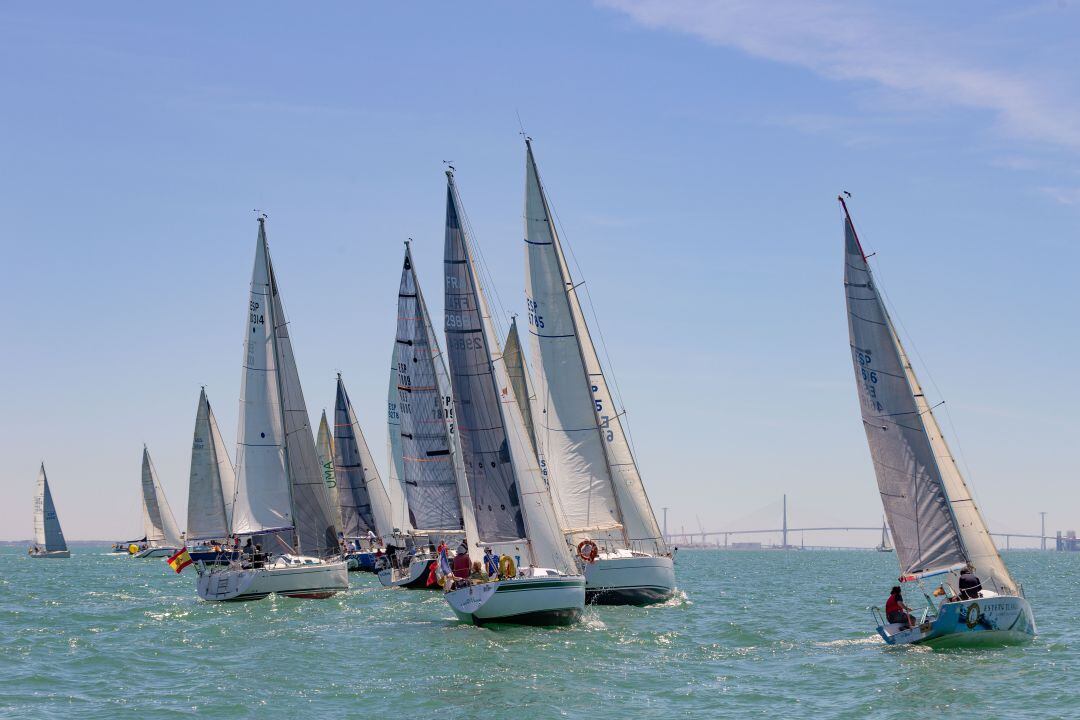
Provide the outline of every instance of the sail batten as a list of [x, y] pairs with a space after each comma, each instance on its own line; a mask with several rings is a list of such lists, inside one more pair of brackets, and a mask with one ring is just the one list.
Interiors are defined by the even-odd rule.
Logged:
[[892, 541], [904, 574], [916, 575], [969, 562], [975, 566], [985, 585], [999, 592], [1012, 592], [1016, 588], [990, 537], [985, 524], [958, 469], [875, 284], [874, 278], [842, 198], [844, 214], [845, 252], [845, 283], [850, 344], [863, 422]]
[[39, 470], [34, 501], [34, 541], [36, 546], [43, 549], [47, 552], [60, 552], [68, 550], [64, 536], [60, 525], [43, 463]]

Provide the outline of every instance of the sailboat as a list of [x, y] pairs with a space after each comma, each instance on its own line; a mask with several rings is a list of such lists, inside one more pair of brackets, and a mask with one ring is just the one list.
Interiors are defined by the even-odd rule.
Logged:
[[[392, 514], [389, 497], [382, 482], [339, 372], [337, 379], [333, 444], [334, 473], [341, 521], [340, 528], [344, 540], [354, 548], [347, 557], [350, 568], [374, 570], [375, 551], [383, 546], [383, 539], [392, 533]], [[370, 539], [372, 533], [377, 537]]]
[[474, 583], [467, 580], [463, 587], [448, 583], [447, 600], [458, 619], [476, 624], [495, 623], [557, 624], [573, 623], [584, 610], [585, 582], [568, 550], [509, 378], [466, 229], [452, 170], [447, 170], [448, 186], [444, 260], [445, 272], [445, 322], [455, 419], [459, 433], [466, 482], [459, 484], [460, 505], [470, 560], [479, 562], [481, 546], [502, 555], [503, 579]]
[[231, 535], [247, 538], [253, 550], [245, 553], [245, 560], [214, 567], [196, 564], [198, 594], [202, 599], [216, 601], [255, 600], [275, 593], [289, 597], [323, 599], [348, 589], [347, 566], [339, 555], [337, 531], [318, 458], [291, 343], [281, 295], [269, 253], [263, 216], [260, 220], [246, 324], [236, 474], [237, 487], [231, 520]]
[[464, 472], [454, 427], [454, 412], [450, 382], [442, 354], [415, 271], [410, 247], [407, 242], [398, 294], [398, 317], [394, 358], [395, 397], [391, 398], [397, 421], [397, 448], [400, 453], [402, 487], [410, 532], [403, 539], [408, 545], [389, 554], [386, 567], [379, 571], [380, 581], [386, 586], [439, 589], [438, 585], [429, 582], [431, 565], [437, 560], [430, 548], [437, 544], [455, 545], [466, 537], [458, 493]]
[[59, 522], [44, 466], [42, 461], [39, 471], [34, 499], [34, 546], [29, 549], [29, 556], [33, 558], [69, 558], [70, 554]]
[[877, 552], [888, 553], [894, 552], [894, 548], [892, 547], [888, 533], [886, 521], [883, 519], [881, 538], [880, 542], [875, 548]]
[[224, 441], [203, 387], [198, 402], [191, 457], [185, 542], [197, 543], [188, 549], [193, 562], [201, 561], [210, 564], [226, 564], [237, 555], [225, 547], [231, 524], [231, 515], [236, 485], [234, 470]]
[[[321, 414], [316, 443], [317, 454], [330, 504], [332, 508], [340, 508], [338, 497], [337, 482], [334, 469], [334, 457], [333, 434], [328, 423], [325, 408]], [[340, 511], [338, 517], [338, 526], [341, 526]]]
[[[873, 609], [878, 632], [888, 644], [958, 645], [1025, 641], [1037, 632], [1031, 607], [1002, 560], [926, 398], [881, 297], [842, 195], [845, 242], [845, 286], [850, 343], [863, 423], [883, 504], [901, 570], [900, 582], [918, 586], [928, 604], [911, 623], [888, 622], [878, 608]], [[930, 593], [926, 583], [939, 585]]]
[[144, 538], [132, 554], [135, 558], [147, 558], [166, 557], [173, 554], [183, 546], [184, 542], [146, 446], [144, 445], [142, 460], [142, 470], [141, 483], [143, 502], [143, 516]]
[[537, 169], [531, 142], [526, 138], [526, 198], [525, 205], [526, 293], [538, 408], [536, 438], [561, 515], [566, 541], [577, 548], [577, 555], [587, 581], [586, 590], [589, 601], [605, 604], [650, 604], [671, 598], [675, 590], [673, 561], [652, 510], [623, 425], [622, 412], [617, 409], [582, 310], [577, 285], [572, 278]]

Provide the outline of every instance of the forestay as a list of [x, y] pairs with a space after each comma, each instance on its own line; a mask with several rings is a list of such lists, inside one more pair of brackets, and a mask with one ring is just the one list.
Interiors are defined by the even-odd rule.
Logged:
[[184, 542], [147, 449], [144, 444], [141, 485], [143, 497], [143, 510], [144, 532], [148, 544], [152, 547], [161, 547], [180, 548]]
[[54, 505], [43, 462], [39, 470], [36, 490], [34, 498], [34, 539], [35, 545], [49, 552], [64, 551], [68, 550]]
[[199, 397], [192, 447], [189, 483], [186, 533], [186, 540], [224, 539], [230, 533], [231, 510], [235, 492], [235, 474], [226, 448], [204, 388]]
[[622, 528], [624, 540], [634, 548], [661, 553], [667, 551], [617, 411], [586, 323], [577, 291], [565, 259], [536, 166], [531, 144], [527, 139], [525, 226], [527, 299], [539, 411], [537, 441], [569, 532], [592, 532]]
[[339, 374], [337, 380], [334, 438], [334, 461], [342, 523], [341, 530], [347, 538], [362, 537], [370, 530], [385, 539], [392, 530], [392, 523], [390, 502], [358, 422], [355, 412]]
[[413, 267], [411, 252], [407, 246], [399, 287], [397, 327], [394, 358], [397, 382], [396, 408], [399, 421], [399, 437], [402, 465], [402, 479], [411, 525], [418, 531], [460, 530], [463, 526], [455, 471], [453, 433], [453, 407], [442, 356]]
[[1000, 592], [1013, 592], [1016, 586], [1001, 560], [979, 512], [946, 443], [881, 298], [847, 210], [841, 198], [844, 211], [845, 251], [845, 284], [850, 342], [862, 417], [882, 499], [897, 556], [904, 574], [933, 571], [968, 561], [973, 564], [984, 585]]
[[568, 572], [574, 567], [558, 523], [510, 383], [487, 303], [474, 265], [463, 223], [452, 174], [448, 172], [448, 188], [445, 251], [445, 317], [450, 373], [469, 498], [463, 498], [463, 504], [475, 518], [479, 540], [487, 544], [514, 543], [527, 538], [530, 564]]

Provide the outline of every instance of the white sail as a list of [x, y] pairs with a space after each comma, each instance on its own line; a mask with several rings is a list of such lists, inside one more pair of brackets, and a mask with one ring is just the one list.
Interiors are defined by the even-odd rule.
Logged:
[[231, 510], [235, 489], [235, 476], [226, 448], [204, 388], [200, 393], [193, 439], [189, 481], [186, 535], [187, 540], [223, 539], [229, 534]]
[[[316, 442], [318, 457], [323, 473], [323, 478], [332, 507], [340, 510], [340, 505], [334, 466], [334, 458], [333, 435], [330, 429], [325, 410], [323, 410], [321, 416]], [[337, 520], [339, 529], [344, 526], [339, 513]]]
[[527, 557], [522, 562], [572, 573], [575, 569], [527, 433], [510, 381], [464, 227], [452, 174], [448, 172], [448, 190], [445, 247], [445, 324], [456, 417], [470, 496], [463, 499], [463, 511], [475, 518], [479, 542], [514, 551], [527, 542]]
[[180, 548], [183, 544], [182, 537], [147, 449], [145, 445], [142, 460], [142, 481], [144, 531], [147, 543], [152, 547]]
[[525, 219], [526, 282], [533, 364], [537, 370], [536, 387], [539, 423], [537, 441], [562, 512], [566, 532], [605, 536], [609, 542], [619, 536], [631, 548], [661, 554], [667, 550], [648, 498], [590, 334], [580, 304], [577, 289], [567, 265], [538, 174], [530, 141], [527, 145]]
[[984, 585], [1000, 593], [1015, 593], [1015, 584], [1004, 565], [936, 421], [881, 298], [843, 200], [845, 247], [845, 281], [851, 349], [864, 426], [891, 535], [904, 573], [918, 573], [941, 569], [964, 562], [972, 562]]
[[384, 539], [388, 537], [393, 529], [390, 501], [375, 464], [342, 380], [340, 373], [337, 378], [334, 438], [334, 469], [338, 484], [338, 493], [342, 522], [341, 529], [346, 537], [361, 537], [371, 530]]
[[522, 410], [523, 417], [534, 451], [537, 451], [537, 444], [533, 409], [536, 399], [521, 345], [516, 323], [516, 316], [514, 316], [503, 348], [503, 352], [508, 372], [518, 405]]
[[233, 533], [244, 535], [281, 530], [295, 530], [296, 551], [306, 555], [325, 556], [338, 552], [337, 530], [327, 494], [293, 352], [283, 305], [267, 244], [264, 219], [260, 218], [247, 321], [238, 442], [236, 502], [233, 513]]
[[403, 533], [407, 533], [413, 529], [408, 513], [408, 507], [402, 482], [403, 473], [400, 437], [400, 417], [397, 406], [399, 392], [398, 387], [396, 362], [390, 369], [387, 403], [387, 451], [389, 474], [388, 491], [392, 510], [393, 528]]
[[43, 463], [42, 462], [39, 471], [34, 499], [34, 541], [36, 546], [48, 552], [64, 551], [68, 549], [63, 535], [54, 504]]

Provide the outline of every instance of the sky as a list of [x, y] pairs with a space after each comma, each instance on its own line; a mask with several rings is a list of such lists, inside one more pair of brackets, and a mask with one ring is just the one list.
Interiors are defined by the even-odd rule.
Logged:
[[[847, 189], [856, 225], [931, 399], [992, 530], [1035, 533], [1043, 510], [1049, 531], [1080, 527], [1076, 308], [1080, 190], [1080, 3], [709, 2], [704, 0], [603, 0], [595, 3], [323, 3], [316, 10], [282, 2], [151, 4], [22, 3], [0, 7], [0, 289], [4, 426], [0, 438], [0, 540], [32, 536], [31, 502], [38, 464], [44, 459], [63, 528], [70, 539], [124, 539], [140, 533], [140, 458], [146, 442], [182, 526], [198, 388], [204, 384], [228, 444], [235, 442], [245, 316], [256, 235], [255, 209], [268, 214], [268, 233], [312, 422], [333, 402], [335, 372], [342, 373], [369, 442], [385, 467], [385, 398], [404, 239], [413, 238], [416, 265], [437, 325], [442, 314], [441, 273], [446, 161], [450, 161], [504, 314], [523, 311], [524, 129], [529, 134], [578, 279], [584, 280], [627, 411], [637, 456], [654, 508], [667, 507], [669, 531], [775, 527], [786, 492], [791, 526], [880, 524], [881, 510], [853, 383], [842, 284], [842, 226], [836, 195]], [[806, 544], [873, 544], [866, 533], [806, 536]]]

